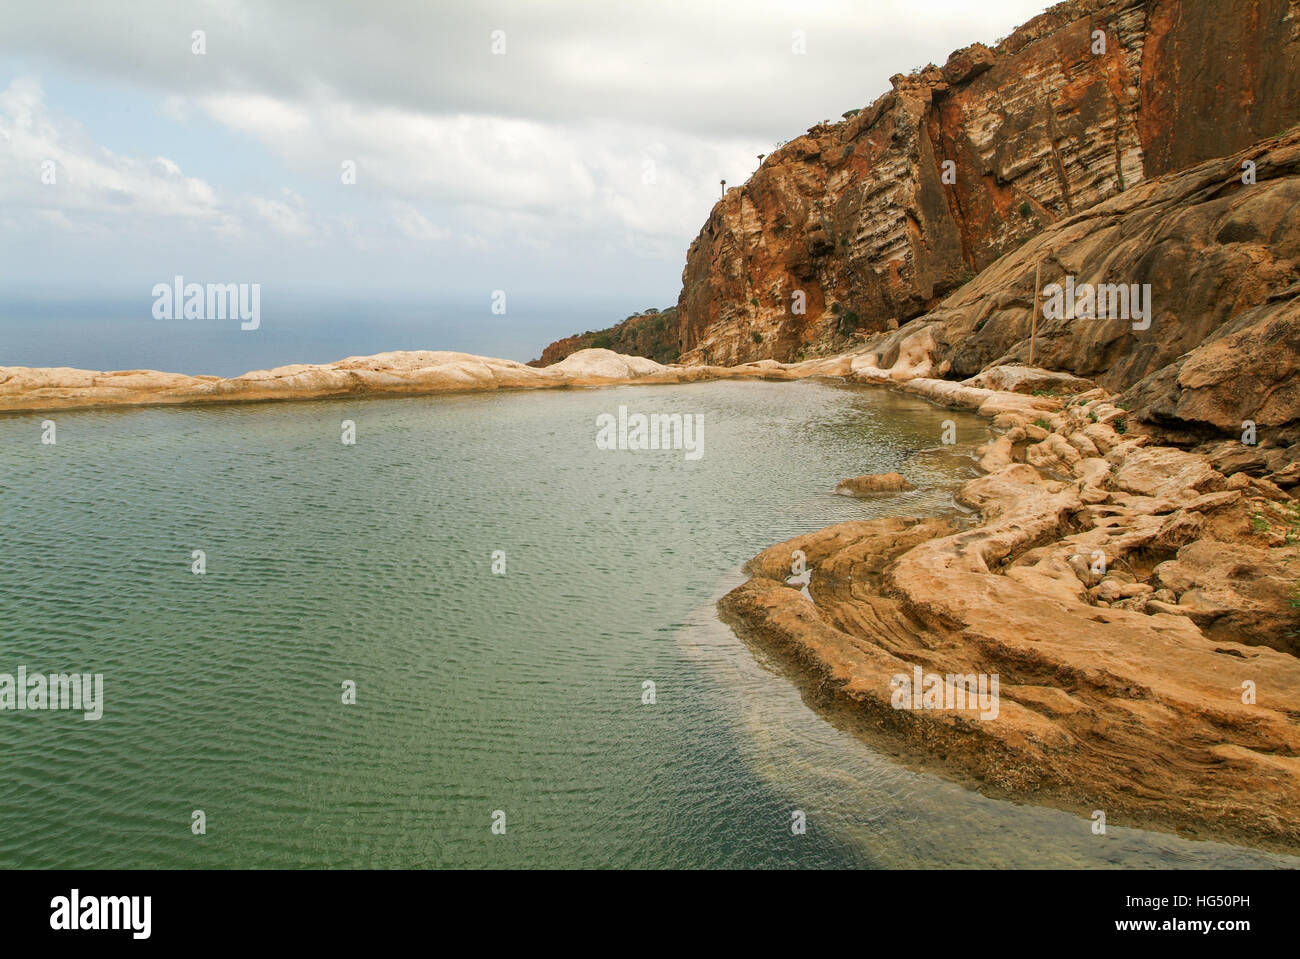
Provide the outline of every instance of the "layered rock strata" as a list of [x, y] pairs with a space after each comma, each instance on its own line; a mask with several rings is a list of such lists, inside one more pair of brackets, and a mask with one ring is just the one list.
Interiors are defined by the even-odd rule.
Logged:
[[[918, 377], [1008, 377], [1007, 369], [1033, 362], [1055, 372], [1036, 386], [1046, 391], [1075, 392], [1081, 383], [1094, 382], [1122, 395], [1118, 401], [1165, 441], [1230, 457], [1223, 462], [1293, 487], [1300, 478], [1300, 321], [1300, 134], [1296, 132], [1142, 185], [1067, 219], [997, 261], [928, 314], [894, 331], [867, 338], [852, 361], [855, 374], [867, 380], [903, 380]], [[1146, 314], [1090, 316], [1079, 301], [1051, 316], [1040, 294], [1054, 284], [1140, 295]], [[1033, 323], [1036, 277], [1040, 285], [1039, 322]], [[1254, 183], [1241, 182], [1245, 163], [1253, 163]]]

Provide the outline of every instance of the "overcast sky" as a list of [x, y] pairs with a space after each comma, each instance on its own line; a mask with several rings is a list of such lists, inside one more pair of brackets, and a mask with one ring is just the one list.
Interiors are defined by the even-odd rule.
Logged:
[[[198, 282], [255, 282], [304, 293], [337, 291], [452, 296], [496, 289], [634, 296], [636, 307], [674, 302], [686, 251], [717, 197], [719, 179], [741, 184], [773, 145], [886, 92], [889, 78], [977, 40], [991, 43], [1045, 8], [1044, 0], [720, 0], [465, 2], [278, 0], [15, 2], [0, 8], [0, 284], [6, 294], [37, 298], [137, 290], [180, 274]], [[205, 31], [206, 53], [193, 53], [195, 30]], [[346, 162], [355, 162], [356, 183], [342, 183]], [[806, 54], [793, 53], [795, 31], [803, 31]], [[41, 182], [52, 159], [56, 182]]]

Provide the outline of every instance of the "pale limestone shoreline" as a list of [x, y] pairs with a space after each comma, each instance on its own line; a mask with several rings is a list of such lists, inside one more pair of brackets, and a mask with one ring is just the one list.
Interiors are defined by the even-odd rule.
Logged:
[[69, 368], [0, 367], [0, 412], [29, 412], [96, 408], [174, 406], [381, 396], [412, 396], [458, 392], [697, 382], [703, 380], [750, 377], [777, 379], [797, 379], [812, 376], [844, 376], [850, 372], [851, 358], [841, 357], [788, 364], [765, 361], [731, 368], [672, 366], [599, 348], [576, 352], [560, 362], [540, 369], [515, 361], [444, 351], [399, 351], [345, 359], [329, 364], [300, 364], [250, 372], [237, 377], [196, 376], [147, 370], [101, 372]]
[[960, 383], [927, 377], [931, 366], [906, 355], [888, 371], [876, 366], [877, 354], [853, 353], [792, 363], [765, 360], [731, 367], [667, 365], [602, 349], [585, 349], [543, 369], [515, 361], [447, 351], [395, 351], [360, 357], [349, 357], [330, 364], [298, 364], [248, 372], [238, 377], [195, 376], [150, 370], [96, 371], [62, 367], [0, 367], [0, 413], [135, 407], [183, 406], [325, 399], [408, 396], [501, 390], [689, 383], [711, 380], [748, 378], [792, 380], [816, 377], [843, 378], [858, 383], [889, 386], [948, 406], [966, 408], [990, 417], [1006, 411], [1046, 411], [1056, 408], [1050, 401], [989, 387], [1006, 384], [995, 377]]

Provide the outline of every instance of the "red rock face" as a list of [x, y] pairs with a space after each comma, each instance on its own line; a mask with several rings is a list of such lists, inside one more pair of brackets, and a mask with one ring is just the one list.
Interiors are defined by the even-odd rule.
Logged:
[[1181, 169], [1208, 158], [1236, 152], [1263, 138], [1278, 135], [1300, 121], [1300, 104], [1297, 100], [1297, 71], [1300, 67], [1300, 4], [1294, 0], [1252, 0], [1245, 2], [1157, 0], [1150, 5], [1142, 64], [1139, 126], [1148, 177]]
[[1032, 19], [992, 51], [979, 44], [954, 53], [945, 66], [891, 79], [895, 89], [844, 122], [815, 127], [771, 154], [745, 185], [728, 190], [689, 249], [678, 307], [683, 362], [737, 363], [766, 358], [784, 360], [845, 349], [856, 334], [885, 330], [931, 309], [949, 292], [1044, 228], [1157, 175], [1239, 149], [1300, 122], [1300, 72], [1297, 68], [1298, 4], [1284, 0], [1073, 0]]

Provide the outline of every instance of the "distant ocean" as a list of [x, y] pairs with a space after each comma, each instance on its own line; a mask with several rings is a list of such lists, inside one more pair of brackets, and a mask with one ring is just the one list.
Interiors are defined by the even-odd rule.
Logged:
[[0, 300], [0, 366], [66, 366], [98, 370], [143, 369], [226, 376], [293, 363], [326, 363], [346, 357], [395, 350], [451, 350], [524, 361], [537, 358], [550, 341], [578, 332], [606, 328], [645, 308], [672, 304], [634, 301], [537, 299], [518, 294], [507, 299], [505, 316], [491, 313], [489, 297], [390, 301], [278, 297], [262, 291], [260, 329], [243, 332], [237, 320], [154, 320], [151, 299], [66, 301], [56, 304]]

